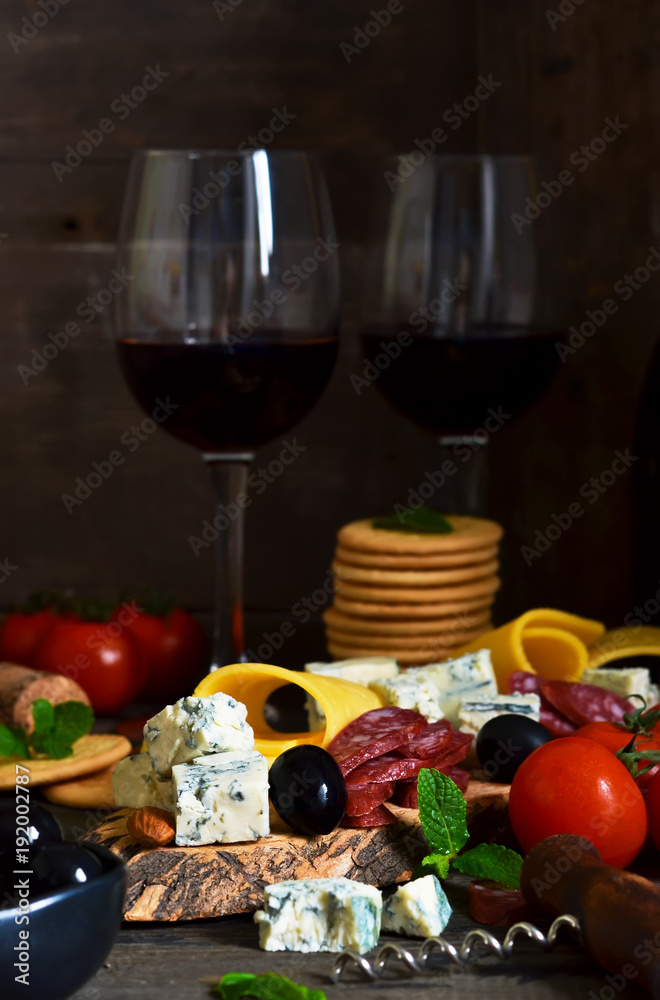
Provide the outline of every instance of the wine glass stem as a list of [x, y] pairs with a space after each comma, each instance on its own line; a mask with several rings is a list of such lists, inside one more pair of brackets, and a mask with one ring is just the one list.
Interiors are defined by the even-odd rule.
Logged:
[[245, 649], [243, 615], [243, 560], [244, 512], [248, 499], [246, 490], [249, 465], [254, 456], [246, 453], [226, 455], [204, 454], [203, 458], [210, 469], [216, 504], [216, 514], [213, 524], [216, 533], [215, 606], [211, 671], [225, 665], [243, 661], [245, 657]]
[[444, 461], [450, 461], [456, 472], [447, 476], [446, 509], [448, 513], [467, 515], [483, 515], [486, 509], [488, 436], [472, 435], [445, 435], [438, 440], [444, 454]]

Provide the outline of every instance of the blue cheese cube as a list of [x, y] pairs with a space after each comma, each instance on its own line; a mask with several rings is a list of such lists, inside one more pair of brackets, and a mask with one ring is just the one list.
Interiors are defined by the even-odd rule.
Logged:
[[256, 840], [269, 834], [268, 760], [255, 750], [242, 751], [229, 751], [201, 757], [191, 764], [176, 764], [172, 770], [176, 807], [176, 844], [191, 846], [219, 843], [234, 843]]
[[149, 754], [145, 752], [124, 758], [118, 762], [113, 772], [112, 778], [115, 804], [119, 807], [125, 807], [137, 809], [146, 806], [153, 806], [174, 813], [174, 792], [171, 778], [161, 778], [155, 771]]
[[462, 702], [459, 712], [460, 729], [476, 736], [484, 724], [491, 719], [501, 715], [514, 714], [524, 716], [540, 722], [540, 698], [538, 694], [516, 692], [508, 695], [492, 695], [481, 698], [467, 698]]
[[[313, 662], [305, 664], [304, 671], [318, 675], [334, 677], [368, 686], [371, 681], [395, 677], [400, 673], [400, 669], [397, 658], [386, 656], [352, 658], [336, 661], [331, 663], [321, 662]], [[326, 719], [320, 704], [308, 694], [306, 702], [309, 730], [313, 731], [324, 728], [326, 724]]]
[[259, 927], [259, 946], [266, 951], [329, 952], [340, 952], [347, 949], [363, 954], [377, 945], [380, 930], [382, 911], [382, 896], [375, 887], [362, 884], [346, 878], [323, 878], [301, 881], [286, 881], [267, 886], [264, 891], [264, 909], [256, 912], [254, 918]]
[[388, 681], [378, 681], [368, 684], [387, 704], [418, 711], [432, 723], [446, 717], [457, 727], [459, 706], [466, 697], [488, 697], [497, 695], [497, 683], [488, 650], [481, 650], [454, 659], [409, 669], [398, 677]]
[[247, 711], [246, 706], [223, 693], [217, 693], [207, 697], [186, 697], [167, 707], [147, 722], [144, 729], [144, 738], [156, 772], [162, 777], [171, 777], [173, 766], [191, 761], [203, 754], [229, 750], [252, 750], [254, 746], [254, 733], [247, 721]]
[[448, 923], [452, 910], [441, 884], [435, 875], [430, 874], [399, 887], [383, 904], [382, 921], [382, 930], [391, 931], [413, 937], [434, 937], [440, 935]]
[[[624, 698], [630, 698], [631, 695], [636, 694], [645, 697], [647, 708], [660, 701], [658, 687], [651, 682], [650, 671], [646, 668], [615, 668], [609, 669], [603, 668], [586, 668], [579, 680], [584, 683], [591, 684], [612, 692]], [[640, 708], [642, 703], [634, 699], [635, 708]]]

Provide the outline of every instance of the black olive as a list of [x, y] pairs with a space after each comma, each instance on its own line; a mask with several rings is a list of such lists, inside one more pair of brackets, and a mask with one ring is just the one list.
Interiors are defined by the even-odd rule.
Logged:
[[272, 804], [281, 819], [296, 832], [311, 835], [330, 833], [343, 818], [347, 803], [346, 785], [339, 766], [331, 755], [321, 747], [310, 745], [301, 745], [288, 749], [275, 760], [269, 771], [269, 791]]
[[32, 866], [35, 878], [34, 889], [36, 895], [83, 883], [103, 873], [103, 864], [91, 850], [69, 842], [48, 846], [38, 853]]
[[486, 722], [477, 735], [476, 742], [476, 753], [481, 765], [491, 780], [510, 784], [521, 763], [536, 749], [553, 738], [547, 729], [538, 722], [525, 716], [512, 713], [497, 716]]

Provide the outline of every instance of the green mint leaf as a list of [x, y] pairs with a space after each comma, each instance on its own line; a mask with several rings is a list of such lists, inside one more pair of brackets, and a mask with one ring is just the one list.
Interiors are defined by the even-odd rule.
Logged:
[[500, 883], [510, 889], [519, 889], [519, 884], [520, 871], [523, 859], [518, 853], [498, 844], [482, 844], [454, 859], [453, 863], [454, 867], [464, 874], [480, 878], [488, 878]]
[[43, 698], [39, 698], [34, 701], [32, 705], [32, 711], [34, 723], [34, 730], [33, 735], [44, 735], [52, 729], [54, 718], [54, 708], [50, 701]]
[[431, 534], [449, 534], [454, 530], [451, 524], [445, 516], [429, 508], [423, 506], [415, 510], [410, 509], [401, 515], [390, 515], [374, 518], [371, 523], [375, 529], [412, 533]]
[[433, 853], [455, 857], [468, 840], [468, 834], [466, 819], [466, 804], [462, 792], [451, 778], [434, 769], [422, 768], [418, 778], [418, 799], [420, 819], [424, 833]]
[[53, 735], [48, 735], [42, 738], [40, 745], [40, 754], [51, 759], [62, 759], [70, 756], [74, 753], [71, 746], [59, 740]]
[[65, 746], [70, 748], [81, 737], [90, 731], [94, 722], [94, 714], [90, 706], [82, 702], [71, 700], [54, 706], [53, 737]]
[[286, 977], [273, 973], [269, 973], [259, 976], [241, 973], [225, 974], [214, 989], [225, 1000], [238, 1000], [243, 997], [251, 997], [257, 1000], [326, 1000], [325, 993], [321, 990], [313, 990], [293, 982]]
[[442, 880], [448, 877], [451, 859], [448, 855], [434, 853], [426, 856], [414, 870], [412, 874], [413, 879], [421, 878], [431, 874]]
[[0, 757], [18, 757], [25, 759], [29, 757], [29, 752], [26, 734], [23, 727], [17, 727], [0, 725]]

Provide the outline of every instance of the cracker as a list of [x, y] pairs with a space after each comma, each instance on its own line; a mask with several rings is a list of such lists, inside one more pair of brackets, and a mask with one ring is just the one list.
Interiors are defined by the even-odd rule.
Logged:
[[343, 586], [342, 591], [334, 596], [333, 607], [337, 610], [347, 614], [379, 620], [384, 619], [435, 619], [453, 614], [458, 614], [491, 607], [493, 600], [492, 596], [488, 595], [469, 600], [446, 601], [442, 603], [418, 604], [379, 601], [368, 602], [345, 598]]
[[449, 515], [448, 519], [454, 530], [447, 534], [423, 534], [403, 531], [399, 532], [373, 528], [371, 518], [352, 522], [342, 527], [337, 535], [339, 545], [360, 551], [364, 551], [420, 555], [477, 550], [496, 544], [502, 536], [503, 530], [497, 522], [479, 518], [455, 515]]
[[12, 758], [0, 764], [0, 790], [14, 789], [16, 782], [16, 775], [29, 773], [30, 777], [29, 783], [26, 787], [55, 783], [95, 772], [115, 764], [132, 750], [130, 740], [117, 734], [90, 734], [82, 737], [74, 744], [72, 756], [60, 760], [50, 759], [36, 759], [22, 760]]
[[344, 632], [378, 636], [432, 635], [450, 631], [457, 627], [471, 629], [489, 622], [491, 611], [490, 606], [479, 610], [430, 619], [401, 620], [393, 619], [382, 620], [355, 616], [343, 612], [334, 607], [326, 609], [322, 616], [326, 625]]
[[407, 603], [413, 604], [454, 603], [461, 600], [468, 600], [494, 595], [500, 585], [500, 577], [490, 576], [470, 583], [448, 585], [444, 587], [414, 587], [378, 586], [345, 582], [341, 582], [341, 594], [344, 599], [352, 598], [358, 601], [388, 604]]
[[112, 775], [116, 765], [112, 764], [108, 767], [85, 776], [42, 787], [42, 792], [45, 798], [54, 803], [80, 809], [111, 808], [115, 808], [114, 794]]
[[457, 566], [475, 566], [496, 558], [498, 554], [498, 546], [494, 545], [465, 552], [456, 552], [421, 554], [416, 555], [404, 553], [398, 554], [358, 550], [341, 545], [337, 545], [335, 557], [345, 564], [384, 569], [432, 569], [449, 568]]
[[500, 562], [494, 560], [475, 566], [440, 569], [422, 569], [402, 570], [352, 566], [336, 559], [332, 563], [331, 568], [337, 578], [343, 582], [380, 586], [421, 587], [440, 586], [477, 581], [497, 573]]
[[395, 656], [402, 666], [412, 666], [435, 662], [450, 658], [460, 646], [450, 647], [440, 650], [429, 645], [421, 646], [418, 650], [404, 648], [395, 651], [389, 648], [375, 649], [356, 645], [346, 646], [333, 641], [328, 643], [329, 654], [336, 659], [343, 659], [351, 657], [368, 657], [377, 655], [390, 656]]
[[362, 647], [374, 649], [390, 649], [394, 650], [409, 649], [418, 649], [422, 647], [436, 648], [442, 649], [467, 644], [493, 626], [487, 623], [467, 629], [458, 624], [454, 630], [421, 635], [417, 633], [403, 636], [377, 635], [347, 632], [331, 627], [326, 628], [328, 642], [344, 645], [358, 644]]

